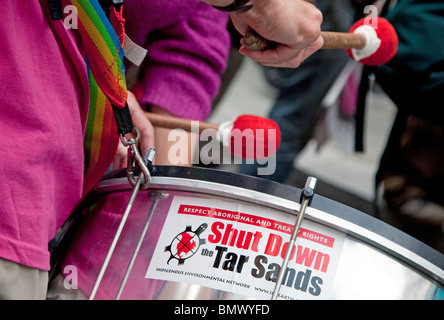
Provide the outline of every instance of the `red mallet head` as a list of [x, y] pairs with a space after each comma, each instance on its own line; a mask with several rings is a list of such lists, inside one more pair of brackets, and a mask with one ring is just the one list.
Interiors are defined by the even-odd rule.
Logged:
[[[398, 47], [398, 37], [394, 28], [385, 18], [378, 17], [371, 20], [364, 18], [357, 21], [349, 30], [350, 33], [358, 33], [363, 34], [366, 38], [366, 44], [364, 48], [360, 49], [346, 49], [347, 54], [354, 60], [366, 65], [370, 65], [375, 66], [384, 64], [391, 60], [396, 54]], [[372, 21], [372, 23], [368, 25], [367, 21]]]
[[274, 154], [279, 148], [281, 140], [281, 134], [279, 126], [273, 120], [253, 115], [242, 115], [232, 122], [231, 133], [228, 140], [225, 140], [232, 154], [238, 157], [249, 159], [260, 159], [268, 157]]

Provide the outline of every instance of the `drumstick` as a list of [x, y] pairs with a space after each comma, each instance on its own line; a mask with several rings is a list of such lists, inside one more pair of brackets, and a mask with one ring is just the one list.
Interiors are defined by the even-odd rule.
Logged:
[[[192, 120], [177, 117], [162, 115], [154, 113], [149, 112], [145, 112], [146, 116], [154, 127], [159, 127], [173, 129], [182, 129], [190, 133], [192, 129]], [[218, 130], [220, 125], [216, 124], [207, 122], [199, 121], [199, 125], [198, 128], [200, 133], [205, 130], [208, 129]]]
[[[348, 55], [354, 60], [366, 65], [380, 65], [386, 63], [393, 58], [397, 51], [398, 43], [398, 37], [394, 28], [385, 18], [377, 17], [375, 21], [376, 28], [365, 22], [368, 21], [364, 18], [357, 21], [350, 29], [348, 33], [334, 32], [320, 32], [324, 42], [323, 49], [337, 49], [341, 48], [346, 49]], [[243, 36], [243, 43], [248, 49], [256, 51], [269, 49], [277, 44], [262, 37], [252, 29]]]
[[[205, 130], [209, 129], [214, 131], [218, 139], [224, 146], [228, 148], [232, 154], [242, 158], [250, 158], [258, 159], [268, 157], [272, 155], [278, 150], [281, 140], [281, 134], [280, 129], [275, 121], [255, 115], [242, 115], [231, 121], [227, 121], [220, 124], [216, 124], [202, 121], [194, 121], [187, 119], [157, 114], [149, 112], [144, 112], [154, 127], [160, 127], [172, 129], [182, 129], [188, 132], [192, 132], [193, 126], [197, 122], [197, 130], [200, 134]], [[258, 151], [259, 148], [263, 148], [262, 150]]]
[[[324, 41], [322, 49], [354, 48], [359, 49], [364, 48], [366, 44], [366, 40], [364, 34], [355, 34], [336, 32], [328, 32], [322, 31], [321, 35]], [[244, 35], [243, 40], [244, 45], [251, 50], [257, 51], [264, 50], [268, 49], [272, 47], [276, 44], [268, 40], [263, 38], [253, 30], [250, 30]]]

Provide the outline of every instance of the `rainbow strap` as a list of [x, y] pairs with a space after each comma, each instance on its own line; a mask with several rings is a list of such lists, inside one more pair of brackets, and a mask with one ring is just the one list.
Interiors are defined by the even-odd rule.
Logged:
[[84, 138], [85, 175], [84, 178], [84, 194], [91, 190], [105, 173], [115, 156], [119, 140], [117, 132], [118, 132], [117, 125], [112, 110], [112, 106], [109, 99], [100, 89], [92, 74], [91, 69], [89, 69], [90, 97], [90, 104], [88, 114], [88, 118]]
[[120, 108], [124, 108], [127, 100], [127, 91], [125, 75], [125, 69], [123, 63], [124, 51], [120, 40], [97, 0], [71, 0], [72, 4], [77, 8], [77, 12], [80, 23], [79, 27], [85, 47], [86, 55], [93, 75], [97, 82], [99, 87], [111, 101], [113, 105]]
[[123, 60], [124, 52], [120, 40], [97, 0], [71, 0], [72, 5], [76, 6], [79, 22], [79, 28], [85, 48], [88, 69], [90, 90], [90, 103], [84, 141], [85, 162], [84, 195], [98, 182], [114, 159], [119, 139], [117, 126], [112, 107], [124, 108], [127, 100], [127, 90]]

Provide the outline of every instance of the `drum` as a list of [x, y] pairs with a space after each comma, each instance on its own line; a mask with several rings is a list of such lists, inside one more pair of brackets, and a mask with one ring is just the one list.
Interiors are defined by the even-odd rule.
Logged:
[[269, 299], [274, 291], [285, 253], [291, 251], [277, 297], [284, 300], [307, 299], [442, 299], [444, 286], [444, 256], [421, 242], [371, 216], [316, 194], [306, 212], [293, 247], [289, 248], [289, 241], [300, 207], [301, 189], [253, 177], [211, 169], [167, 166], [157, 166], [150, 187], [138, 193], [108, 264], [99, 283], [98, 277], [133, 190], [123, 171], [114, 171], [104, 177], [77, 209], [61, 232], [60, 240], [53, 254], [49, 299], [89, 299], [95, 287], [94, 299], [210, 299], [214, 300]]

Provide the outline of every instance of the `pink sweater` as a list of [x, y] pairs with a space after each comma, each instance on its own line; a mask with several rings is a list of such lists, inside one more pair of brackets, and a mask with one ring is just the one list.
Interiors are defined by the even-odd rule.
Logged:
[[1, 182], [0, 187], [0, 257], [29, 266], [44, 269], [49, 269], [48, 243], [80, 198], [83, 184], [83, 130], [86, 119], [89, 96], [86, 70], [83, 57], [72, 33], [67, 31], [61, 23], [50, 22], [46, 0], [25, 2], [13, 0], [2, 1], [2, 19], [0, 19], [0, 110], [1, 116], [0, 135], [4, 137], [0, 152], [3, 163], [0, 167]]
[[[65, 29], [62, 21], [52, 21], [49, 16], [48, 0], [23, 1], [5, 0], [2, 4], [2, 18], [0, 22], [0, 108], [1, 118], [0, 133], [2, 140], [0, 156], [4, 163], [0, 167], [0, 257], [32, 267], [49, 270], [48, 244], [81, 198], [83, 181], [83, 135], [87, 114], [89, 95], [87, 76], [81, 44], [77, 31]], [[202, 118], [209, 112], [210, 102], [218, 87], [218, 74], [225, 66], [227, 36], [223, 31], [226, 16], [217, 14], [191, 14], [192, 10], [206, 10], [199, 1], [187, 0], [188, 11], [179, 4], [186, 1], [128, 0], [126, 6], [128, 10], [128, 24], [133, 40], [137, 42], [147, 37], [159, 40], [149, 46], [151, 65], [147, 72], [145, 101], [165, 106], [171, 110], [180, 109], [177, 113]], [[173, 39], [162, 40], [165, 36], [154, 26], [168, 21], [164, 28], [174, 32]], [[197, 48], [199, 37], [212, 35], [209, 44]], [[161, 10], [157, 7], [163, 2], [171, 8], [177, 6], [177, 10]], [[196, 58], [196, 54], [203, 55], [202, 59]], [[180, 35], [180, 28], [184, 28], [184, 33]], [[191, 97], [184, 97], [184, 92]]]
[[126, 14], [130, 17], [127, 21], [126, 30], [131, 39], [139, 44], [143, 44], [148, 50], [147, 61], [148, 65], [145, 69], [142, 102], [160, 106], [178, 116], [195, 120], [205, 120], [211, 110], [211, 103], [218, 90], [220, 83], [219, 74], [225, 69], [230, 43], [229, 33], [226, 28], [228, 16], [216, 10], [209, 9], [208, 5], [197, 0], [125, 0]]

